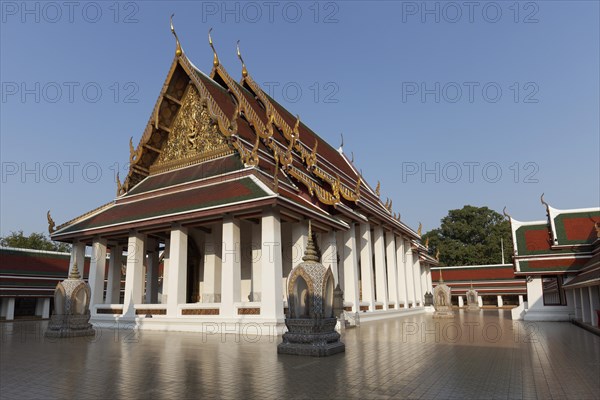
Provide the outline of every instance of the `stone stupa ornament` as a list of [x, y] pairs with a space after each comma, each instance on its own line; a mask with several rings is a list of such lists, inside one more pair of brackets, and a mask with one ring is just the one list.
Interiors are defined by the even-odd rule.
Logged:
[[82, 336], [91, 336], [95, 335], [95, 331], [89, 322], [90, 318], [89, 304], [91, 295], [91, 291], [89, 286], [81, 277], [76, 263], [75, 263], [67, 279], [57, 284], [54, 296], [54, 312], [49, 322], [45, 335], [47, 337], [54, 337], [58, 338]]
[[466, 293], [467, 302], [467, 306], [466, 310], [469, 311], [479, 311], [480, 309], [478, 301], [478, 294], [477, 292], [473, 287], [472, 281], [471, 284], [470, 288]]
[[290, 273], [287, 282], [288, 310], [285, 321], [288, 331], [283, 336], [283, 342], [278, 345], [278, 353], [282, 354], [303, 355], [320, 357], [328, 356], [345, 351], [345, 346], [340, 340], [340, 334], [335, 331], [337, 320], [334, 308], [334, 277], [330, 268], [325, 268], [319, 261], [318, 251], [313, 241], [311, 224], [309, 220], [308, 241], [303, 258], [303, 262], [294, 267]]
[[435, 311], [432, 318], [453, 318], [454, 314], [452, 310], [451, 297], [451, 288], [444, 283], [442, 274], [442, 270], [440, 268], [440, 276], [438, 284], [434, 289], [433, 294], [433, 298]]

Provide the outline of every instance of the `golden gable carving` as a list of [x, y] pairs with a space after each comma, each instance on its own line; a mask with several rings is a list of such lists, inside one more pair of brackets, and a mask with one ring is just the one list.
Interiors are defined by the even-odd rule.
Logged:
[[195, 87], [190, 86], [183, 99], [181, 108], [174, 122], [166, 143], [162, 147], [161, 152], [157, 160], [150, 168], [151, 174], [193, 164], [208, 159], [218, 157], [231, 152], [226, 139], [220, 132], [217, 123], [211, 119], [207, 105], [203, 102]]

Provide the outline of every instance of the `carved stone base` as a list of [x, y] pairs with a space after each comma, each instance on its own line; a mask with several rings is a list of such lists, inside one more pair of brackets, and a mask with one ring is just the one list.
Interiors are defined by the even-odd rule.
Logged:
[[89, 322], [90, 316], [88, 311], [88, 315], [52, 315], [45, 334], [46, 337], [55, 338], [79, 337], [82, 336], [95, 336], [95, 331]]
[[340, 334], [335, 331], [335, 327], [337, 322], [337, 318], [328, 318], [319, 320], [307, 319], [286, 319], [286, 325], [289, 331], [283, 335], [283, 342], [278, 345], [278, 353], [283, 354], [300, 355], [318, 357], [322, 357], [340, 353], [345, 351], [345, 344], [340, 341]]
[[454, 317], [454, 313], [451, 308], [452, 307], [444, 306], [438, 306], [435, 311], [433, 315], [433, 318], [452, 318]]

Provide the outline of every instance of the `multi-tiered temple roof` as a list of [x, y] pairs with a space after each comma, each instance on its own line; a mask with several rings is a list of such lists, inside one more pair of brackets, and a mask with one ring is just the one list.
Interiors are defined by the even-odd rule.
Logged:
[[516, 274], [525, 274], [530, 275], [550, 273], [554, 274], [571, 273], [590, 267], [592, 262], [600, 255], [600, 208], [593, 208], [561, 210], [552, 207], [545, 202], [542, 194], [541, 202], [546, 208], [547, 220], [524, 222], [518, 221], [509, 216], [511, 224], [515, 252], [514, 261]]
[[238, 55], [242, 63], [242, 76], [239, 82], [233, 79], [220, 62], [209, 34], [209, 41], [214, 53], [213, 69], [208, 76], [194, 66], [185, 54], [173, 29], [177, 41], [176, 54], [149, 121], [137, 146], [130, 142], [130, 170], [123, 183], [118, 182], [118, 194], [115, 200], [58, 227], [51, 237], [56, 240], [70, 241], [100, 234], [123, 235], [131, 228], [161, 228], [173, 222], [191, 223], [227, 213], [252, 213], [257, 206], [280, 205], [282, 216], [301, 215], [312, 219], [317, 226], [346, 230], [350, 223], [371, 221], [397, 231], [412, 240], [421, 255], [426, 258], [426, 249], [417, 242], [420, 235], [400, 221], [400, 216], [392, 212], [392, 201], [381, 202], [378, 183], [376, 190], [369, 186], [341, 148], [335, 149], [263, 91], [250, 75], [238, 50]]

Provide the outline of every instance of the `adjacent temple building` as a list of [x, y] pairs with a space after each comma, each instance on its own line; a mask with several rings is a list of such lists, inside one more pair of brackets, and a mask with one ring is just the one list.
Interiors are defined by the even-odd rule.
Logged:
[[[87, 246], [91, 246], [92, 256], [89, 276], [92, 322], [134, 322], [139, 328], [200, 331], [207, 329], [236, 329], [240, 322], [254, 323], [272, 333], [280, 333], [283, 327], [287, 276], [300, 261], [307, 243], [308, 221], [312, 222], [322, 264], [332, 272], [336, 284], [343, 290], [344, 310], [366, 319], [396, 315], [410, 308], [422, 311], [424, 294], [432, 289], [430, 266], [437, 264], [420, 242], [420, 232], [407, 227], [392, 210], [392, 201], [381, 202], [379, 182], [373, 190], [342, 150], [331, 146], [265, 93], [251, 77], [237, 48], [243, 75], [239, 82], [233, 79], [220, 62], [209, 34], [209, 42], [215, 56], [209, 76], [196, 68], [186, 56], [171, 23], [176, 42], [175, 56], [150, 119], [136, 148], [130, 140], [130, 171], [122, 183], [118, 182], [117, 199], [55, 228], [49, 217], [52, 239], [73, 244], [70, 266], [83, 264]], [[121, 294], [122, 275], [126, 283]]]

